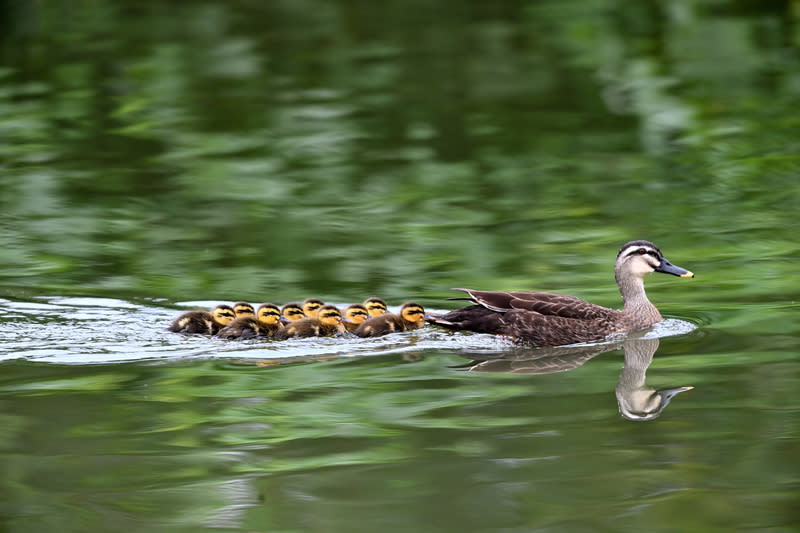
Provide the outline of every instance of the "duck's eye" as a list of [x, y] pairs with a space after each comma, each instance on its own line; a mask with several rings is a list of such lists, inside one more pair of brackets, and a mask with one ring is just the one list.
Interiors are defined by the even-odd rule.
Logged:
[[640, 249], [638, 249], [636, 253], [640, 255], [643, 255], [649, 252], [646, 249], [642, 248]]

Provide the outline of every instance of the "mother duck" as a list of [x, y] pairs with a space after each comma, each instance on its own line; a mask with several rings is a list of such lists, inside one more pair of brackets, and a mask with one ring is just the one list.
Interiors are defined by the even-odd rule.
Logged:
[[653, 243], [643, 240], [635, 240], [625, 244], [618, 252], [614, 269], [616, 279], [624, 304], [622, 311], [600, 306], [572, 296], [542, 292], [493, 292], [468, 289], [453, 289], [466, 292], [468, 296], [454, 299], [472, 301], [473, 305], [429, 318], [429, 322], [449, 329], [506, 335], [540, 346], [554, 346], [600, 340], [612, 334], [626, 333], [650, 326], [662, 320], [660, 312], [647, 298], [644, 288], [644, 277], [654, 271], [686, 278], [695, 277], [692, 272], [670, 263]]

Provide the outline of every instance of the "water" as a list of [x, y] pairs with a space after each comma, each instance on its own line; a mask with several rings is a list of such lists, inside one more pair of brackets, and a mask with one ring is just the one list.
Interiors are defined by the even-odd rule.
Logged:
[[[720, 531], [796, 531], [800, 518], [799, 410], [798, 229], [800, 150], [796, 104], [800, 91], [798, 19], [791, 3], [688, 2], [626, 4], [614, 1], [347, 3], [310, 1], [289, 3], [209, 2], [144, 9], [133, 1], [64, 6], [31, 1], [0, 5], [0, 431], [0, 528], [4, 531]], [[184, 309], [240, 300], [281, 303], [313, 296], [343, 305], [377, 294], [396, 306], [411, 299], [432, 310], [451, 308], [449, 287], [551, 290], [619, 308], [612, 267], [619, 245], [641, 237], [656, 242], [671, 262], [696, 272], [693, 280], [651, 275], [647, 293], [668, 320], [629, 338], [553, 350], [520, 346], [494, 336], [451, 333], [433, 328], [381, 338], [234, 342], [168, 333], [165, 326]], [[662, 405], [657, 391], [692, 386]]]

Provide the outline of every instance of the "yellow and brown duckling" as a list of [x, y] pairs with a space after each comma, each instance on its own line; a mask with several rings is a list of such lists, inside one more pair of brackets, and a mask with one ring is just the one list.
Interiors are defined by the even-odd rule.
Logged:
[[344, 325], [347, 331], [353, 332], [365, 321], [370, 318], [368, 308], [362, 304], [352, 304], [345, 309], [344, 314]]
[[218, 305], [210, 311], [198, 310], [185, 312], [175, 319], [168, 328], [169, 331], [180, 333], [192, 333], [213, 334], [217, 333], [220, 329], [230, 324], [235, 318], [235, 311], [231, 306], [225, 305]]
[[302, 303], [302, 308], [308, 318], [318, 318], [319, 309], [326, 304], [320, 299], [316, 298], [308, 298]]
[[409, 331], [421, 328], [425, 325], [425, 312], [422, 306], [413, 302], [408, 302], [402, 305], [398, 314], [393, 314], [389, 313], [372, 317], [361, 324], [354, 332], [358, 337], [375, 337], [397, 332], [402, 332]]
[[292, 322], [307, 318], [307, 317], [300, 304], [292, 302], [284, 305], [281, 309], [281, 314], [288, 322]]
[[375, 316], [379, 316], [387, 313], [387, 306], [386, 302], [382, 299], [377, 297], [370, 297], [363, 302], [363, 304], [367, 309], [371, 317]]
[[254, 316], [255, 312], [254, 308], [250, 303], [246, 302], [238, 302], [232, 305], [235, 312], [237, 319], [246, 316]]
[[279, 330], [283, 327], [280, 310], [276, 305], [270, 303], [266, 303], [259, 306], [254, 316], [244, 316], [237, 318], [227, 326], [221, 329], [216, 335], [219, 337], [227, 339], [244, 339], [256, 337], [272, 337]]
[[275, 333], [275, 338], [280, 339], [286, 339], [295, 337], [332, 336], [344, 333], [345, 329], [342, 323], [342, 317], [341, 313], [337, 307], [332, 305], [324, 305], [318, 309], [318, 318], [308, 317], [288, 324], [283, 328]]

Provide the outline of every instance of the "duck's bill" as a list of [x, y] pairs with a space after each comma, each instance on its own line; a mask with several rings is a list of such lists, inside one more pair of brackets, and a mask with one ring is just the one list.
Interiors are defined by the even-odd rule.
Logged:
[[657, 394], [661, 396], [662, 400], [661, 406], [664, 407], [670, 402], [673, 397], [682, 392], [694, 389], [694, 386], [682, 386], [680, 387], [670, 388], [658, 390]]
[[657, 272], [666, 273], [681, 277], [688, 278], [693, 278], [694, 276], [693, 272], [672, 264], [667, 260], [665, 258], [661, 258], [661, 263], [659, 267], [654, 270]]

